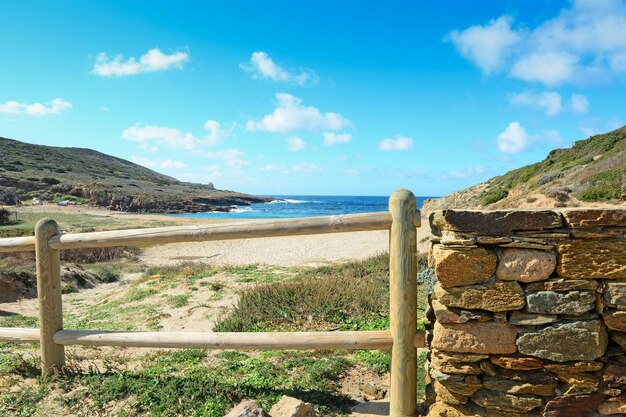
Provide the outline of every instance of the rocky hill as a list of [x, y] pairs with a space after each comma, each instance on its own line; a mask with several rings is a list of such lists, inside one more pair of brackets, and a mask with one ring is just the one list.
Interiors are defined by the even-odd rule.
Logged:
[[18, 199], [25, 201], [34, 197], [45, 200], [68, 200], [91, 204], [114, 210], [134, 212], [151, 212], [172, 213], [177, 212], [228, 211], [231, 206], [271, 201], [271, 198], [254, 196], [230, 191], [216, 190], [211, 183], [206, 185], [182, 182], [120, 158], [113, 157], [90, 149], [55, 147], [30, 144], [6, 138], [0, 138], [0, 204], [15, 205]]
[[626, 126], [611, 132], [597, 135], [576, 142], [571, 148], [552, 150], [543, 161], [520, 168], [441, 198], [428, 201], [424, 206], [424, 212], [444, 208], [485, 208], [489, 209], [527, 207], [561, 207], [591, 205], [626, 205]]

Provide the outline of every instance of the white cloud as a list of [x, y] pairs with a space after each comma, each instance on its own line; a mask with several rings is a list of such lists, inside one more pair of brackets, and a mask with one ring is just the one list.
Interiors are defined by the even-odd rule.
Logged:
[[260, 51], [252, 53], [249, 63], [245, 64], [240, 64], [240, 68], [247, 72], [251, 73], [254, 78], [270, 79], [274, 81], [280, 81], [303, 86], [316, 84], [320, 80], [313, 70], [307, 69], [301, 69], [295, 72], [291, 72], [286, 70], [272, 60], [266, 52]]
[[454, 30], [450, 32], [447, 39], [453, 43], [461, 55], [467, 59], [474, 62], [485, 74], [489, 74], [500, 69], [503, 65], [506, 58], [511, 52], [511, 47], [517, 44], [522, 37], [510, 28], [514, 20], [506, 15], [499, 18], [491, 21], [486, 26], [474, 25], [462, 31]]
[[413, 139], [411, 138], [399, 135], [397, 135], [393, 138], [386, 138], [382, 140], [379, 144], [379, 149], [385, 151], [401, 151], [413, 149]]
[[511, 75], [515, 78], [530, 82], [539, 82], [549, 86], [559, 85], [565, 82], [572, 81], [576, 70], [576, 66], [579, 60], [576, 56], [568, 53], [548, 52], [542, 53], [533, 53], [520, 57], [515, 63], [511, 69]]
[[352, 135], [347, 133], [338, 134], [331, 132], [323, 132], [324, 140], [324, 145], [329, 146], [333, 146], [339, 144], [344, 144], [350, 142], [352, 138]]
[[291, 151], [296, 152], [304, 150], [306, 147], [306, 142], [299, 137], [295, 136], [293, 137], [287, 138], [288, 146]]
[[275, 95], [277, 102], [277, 106], [271, 114], [266, 115], [259, 121], [249, 120], [246, 125], [247, 130], [255, 131], [279, 132], [283, 133], [296, 130], [307, 130], [311, 131], [328, 130], [339, 130], [345, 127], [350, 126], [351, 122], [343, 117], [341, 114], [332, 112], [322, 113], [316, 107], [310, 106], [302, 106], [302, 99], [286, 93], [278, 93]]
[[552, 91], [546, 91], [539, 93], [528, 91], [511, 94], [509, 96], [510, 104], [529, 106], [541, 109], [549, 116], [555, 116], [563, 110], [561, 95], [559, 93]]
[[259, 166], [258, 169], [262, 171], [275, 171], [284, 170], [286, 169], [285, 166], [281, 165], [262, 165], [264, 166]]
[[581, 94], [572, 94], [566, 106], [563, 104], [561, 95], [557, 92], [553, 91], [545, 91], [541, 92], [529, 91], [524, 92], [509, 94], [508, 97], [511, 104], [530, 107], [542, 110], [549, 116], [555, 116], [567, 109], [574, 113], [582, 114], [588, 112], [589, 104], [587, 97]]
[[134, 56], [124, 60], [123, 55], [119, 54], [111, 58], [104, 52], [97, 54], [96, 61], [91, 73], [105, 77], [118, 77], [138, 74], [141, 73], [161, 71], [173, 68], [182, 68], [183, 64], [189, 60], [189, 53], [179, 51], [172, 54], [165, 54], [157, 48], [153, 48], [148, 51], [137, 60]]
[[301, 173], [307, 173], [305, 174], [318, 173], [324, 170], [322, 167], [313, 163], [302, 162], [291, 167], [294, 172]]
[[222, 130], [219, 122], [210, 120], [204, 123], [204, 127], [209, 133], [201, 138], [191, 133], [183, 132], [176, 128], [155, 126], [151, 125], [137, 125], [129, 127], [122, 132], [122, 137], [128, 140], [141, 143], [144, 148], [150, 148], [156, 150], [155, 145], [164, 145], [173, 149], [181, 149], [192, 150], [200, 148], [213, 146], [221, 142], [222, 139], [228, 135], [228, 131]]
[[468, 167], [464, 170], [460, 171], [456, 170], [448, 172], [441, 177], [444, 179], [461, 179], [483, 174], [487, 171], [482, 165], [472, 166]]
[[523, 23], [514, 26], [511, 17], [502, 16], [483, 25], [472, 26], [464, 30], [451, 32], [448, 37], [462, 56], [479, 66], [485, 75], [500, 72], [507, 72], [510, 76], [529, 82], [553, 86], [568, 83], [604, 82], [611, 76], [626, 74], [626, 2], [615, 0], [573, 0], [569, 6], [565, 7], [555, 16], [541, 22], [534, 27], [529, 27]]
[[70, 109], [74, 106], [71, 103], [60, 98], [54, 98], [48, 105], [40, 103], [34, 103], [30, 104], [26, 103], [22, 103], [15, 101], [8, 101], [0, 105], [0, 113], [33, 116], [39, 117], [48, 115], [59, 114], [63, 111]]
[[510, 123], [504, 131], [497, 136], [497, 144], [498, 148], [501, 152], [508, 153], [517, 153], [529, 149], [532, 143], [532, 138], [520, 124], [520, 123], [516, 121]]
[[182, 169], [188, 166], [186, 163], [179, 161], [168, 159], [163, 161], [157, 160], [152, 160], [148, 158], [139, 156], [132, 156], [131, 161], [139, 165], [149, 168], [174, 169]]
[[212, 152], [206, 152], [205, 156], [210, 159], [216, 159], [224, 161], [231, 167], [239, 168], [250, 164], [249, 161], [243, 160], [244, 153], [240, 150], [231, 148], [224, 150]]
[[572, 111], [580, 114], [587, 113], [589, 108], [589, 104], [588, 100], [586, 96], [581, 94], [577, 94], [573, 93], [570, 99], [569, 104]]

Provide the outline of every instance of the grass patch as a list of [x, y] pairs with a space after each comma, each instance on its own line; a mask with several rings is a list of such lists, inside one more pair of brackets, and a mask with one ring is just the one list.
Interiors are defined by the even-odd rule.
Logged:
[[384, 329], [388, 324], [389, 294], [388, 255], [381, 255], [362, 262], [355, 262], [333, 267], [324, 267], [302, 272], [292, 280], [256, 286], [239, 294], [240, 300], [232, 314], [217, 324], [215, 331], [276, 331], [323, 330], [336, 329], [347, 330]]
[[167, 297], [167, 303], [171, 306], [175, 308], [180, 308], [188, 305], [190, 296], [189, 294], [178, 294], [180, 295], [175, 295]]

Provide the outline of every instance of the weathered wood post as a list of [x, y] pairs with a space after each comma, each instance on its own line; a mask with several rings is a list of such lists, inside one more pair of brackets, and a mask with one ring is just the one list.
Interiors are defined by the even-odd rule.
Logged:
[[48, 243], [49, 239], [58, 232], [58, 225], [54, 220], [46, 218], [40, 220], [35, 227], [35, 240], [37, 287], [39, 310], [40, 344], [41, 350], [42, 374], [46, 375], [62, 369], [65, 364], [64, 346], [53, 343], [53, 335], [63, 327], [61, 285], [60, 272], [60, 255], [59, 250], [51, 249]]
[[389, 206], [392, 217], [390, 237], [390, 330], [393, 341], [391, 365], [390, 404], [390, 417], [404, 417], [416, 415], [417, 355], [413, 342], [416, 332], [417, 285], [416, 280], [416, 231], [414, 220], [416, 209], [416, 198], [409, 190], [401, 189], [395, 191], [390, 197]]

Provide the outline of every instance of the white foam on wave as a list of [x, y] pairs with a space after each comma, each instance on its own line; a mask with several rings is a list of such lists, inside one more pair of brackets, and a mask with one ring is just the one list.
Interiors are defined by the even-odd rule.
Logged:
[[277, 199], [265, 204], [296, 204], [305, 203], [309, 203], [311, 202], [306, 200], [286, 199]]
[[250, 207], [234, 207], [228, 212], [233, 213], [241, 213], [255, 211]]

